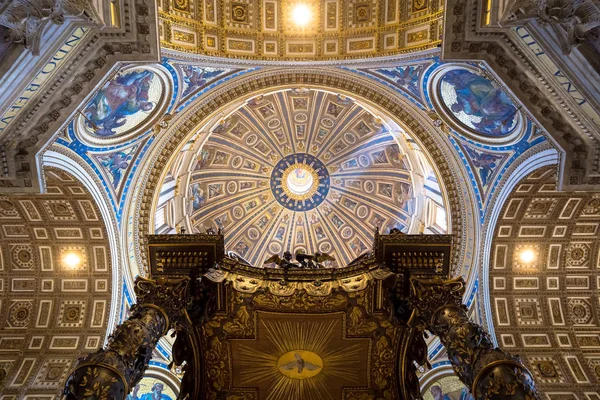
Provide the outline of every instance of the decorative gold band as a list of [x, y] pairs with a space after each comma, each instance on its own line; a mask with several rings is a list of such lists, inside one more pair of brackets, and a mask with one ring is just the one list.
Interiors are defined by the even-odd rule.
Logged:
[[103, 363], [98, 363], [86, 362], [81, 364], [80, 364], [71, 371], [68, 376], [72, 376], [77, 370], [82, 369], [88, 367], [100, 367], [109, 370], [117, 375], [120, 379], [124, 387], [126, 396], [129, 392], [129, 386], [125, 377], [124, 374], [114, 367]]
[[167, 314], [162, 308], [150, 303], [145, 303], [140, 305], [140, 307], [151, 308], [158, 310], [163, 316], [165, 320], [166, 324], [165, 325], [164, 331], [162, 334], [162, 336], [166, 335], [169, 330], [170, 324], [169, 318]]
[[531, 376], [530, 372], [525, 366], [520, 363], [513, 360], [498, 360], [489, 364], [482, 368], [476, 376], [473, 382], [471, 390], [473, 397], [476, 397], [477, 393], [476, 392], [476, 388], [479, 381], [489, 370], [499, 365], [510, 365], [515, 366], [527, 372]]
[[[289, 166], [283, 173], [281, 180], [281, 186], [285, 194], [291, 199], [300, 201], [308, 199], [312, 197], [316, 193], [320, 185], [318, 173], [308, 164], [297, 163]], [[308, 172], [312, 177], [312, 184], [310, 188], [307, 192], [300, 194], [295, 193], [288, 187], [287, 182], [288, 177], [292, 172], [300, 167]]]

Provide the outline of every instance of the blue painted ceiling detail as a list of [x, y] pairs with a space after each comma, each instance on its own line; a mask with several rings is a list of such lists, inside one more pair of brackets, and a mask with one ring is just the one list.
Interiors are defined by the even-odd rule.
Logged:
[[518, 110], [506, 93], [488, 78], [469, 70], [463, 69], [453, 69], [448, 71], [442, 76], [439, 90], [442, 102], [449, 112], [468, 129], [472, 129], [485, 136], [494, 137], [501, 137], [509, 134], [517, 128]]
[[111, 185], [118, 197], [120, 193], [129, 171], [132, 165], [132, 161], [137, 158], [137, 154], [143, 144], [143, 140], [142, 140], [128, 147], [124, 147], [112, 152], [104, 152], [97, 155], [91, 154], [92, 158], [100, 168], [105, 178]]
[[182, 83], [181, 88], [181, 92], [178, 103], [183, 102], [189, 98], [194, 96], [195, 93], [201, 90], [217, 80], [236, 72], [240, 71], [239, 69], [225, 68], [205, 67], [196, 65], [171, 62], [170, 64], [177, 70], [178, 74], [181, 78]]
[[371, 74], [378, 77], [411, 96], [420, 103], [424, 105], [423, 95], [421, 89], [421, 79], [425, 70], [426, 70], [430, 63], [424, 63], [426, 64], [408, 65], [395, 67], [391, 67], [366, 70]]
[[[79, 154], [95, 171], [111, 198], [112, 205], [119, 220], [133, 174], [154, 140], [151, 126], [144, 126], [156, 110], [160, 109], [161, 113], [179, 113], [200, 96], [235, 77], [253, 71], [258, 68], [242, 69], [207, 67], [164, 58], [161, 64], [146, 70], [138, 65], [124, 67], [107, 80], [82, 109], [85, 118], [78, 117], [57, 140], [58, 144], [69, 148]], [[511, 112], [519, 108], [506, 98], [495, 82], [486, 78], [483, 70], [475, 74], [470, 72], [475, 66], [471, 64], [453, 64], [458, 68], [462, 65], [470, 69], [466, 72], [454, 72], [455, 79], [443, 77], [441, 81], [451, 85], [464, 109], [481, 119], [471, 123], [471, 131], [475, 128], [483, 131], [481, 140], [456, 128], [450, 129], [451, 141], [471, 177], [473, 188], [479, 201], [480, 215], [483, 220], [486, 203], [506, 170], [525, 151], [547, 139], [529, 120], [522, 126], [525, 133], [517, 142], [507, 145], [491, 144], [484, 139], [511, 130], [497, 123], [511, 119]], [[277, 128], [274, 121], [263, 129], [273, 134], [263, 140], [265, 146], [277, 149], [278, 157], [297, 152], [303, 152], [314, 146], [321, 147], [316, 153], [322, 158], [324, 146], [332, 150], [336, 146], [343, 146], [344, 140], [333, 142], [326, 133], [334, 127], [326, 125], [336, 121], [337, 115], [353, 107], [353, 100], [340, 95], [332, 95], [330, 115], [323, 114], [323, 121], [316, 123], [312, 117], [300, 122], [284, 117]], [[432, 98], [444, 99], [440, 93], [430, 91], [430, 80], [438, 69], [448, 65], [433, 57], [384, 68], [364, 69], [340, 68], [391, 88], [423, 111], [435, 111]], [[260, 105], [260, 99], [254, 99], [245, 112], [250, 124], [267, 118], [265, 113], [281, 110], [270, 110], [268, 105]], [[348, 141], [354, 135], [358, 141], [361, 135], [372, 130], [375, 124], [372, 118], [352, 127], [348, 134]], [[350, 160], [336, 159], [337, 169], [351, 175], [352, 162], [360, 163], [360, 159]], [[208, 192], [200, 193], [200, 186], [190, 191], [197, 199], [209, 196]], [[226, 125], [229, 121], [219, 128], [235, 136], [238, 128]], [[170, 98], [159, 98], [166, 103], [161, 109], [157, 99], [161, 91], [169, 94]], [[330, 166], [336, 157], [333, 151], [326, 163]], [[315, 132], [301, 131], [311, 124], [315, 127]], [[383, 146], [386, 140], [384, 135], [379, 137], [377, 144]], [[95, 126], [105, 135], [88, 131]], [[166, 75], [169, 88], [161, 87]], [[248, 147], [248, 143], [239, 143], [240, 148]], [[130, 118], [136, 119], [137, 126], [131, 124]], [[95, 137], [85, 141], [85, 134]], [[317, 99], [323, 107], [325, 99]]]
[[[486, 71], [478, 65], [460, 63], [448, 64], [441, 61], [436, 56], [429, 59], [414, 61], [412, 65], [404, 65], [394, 68], [361, 69], [343, 68], [391, 88], [420, 108], [447, 121], [447, 115], [454, 119], [454, 123], [449, 126], [449, 138], [466, 169], [471, 181], [478, 203], [480, 221], [484, 221], [487, 204], [508, 168], [527, 150], [548, 140], [542, 131], [528, 119], [522, 117], [521, 106], [514, 103], [493, 79], [489, 78]], [[504, 142], [492, 142], [497, 138], [511, 138]], [[416, 88], [419, 88], [420, 100], [416, 102]], [[443, 106], [444, 110], [436, 109], [435, 102]], [[441, 79], [433, 79], [442, 71]], [[522, 119], [526, 120], [522, 123], [517, 123]]]
[[239, 69], [204, 67], [164, 58], [161, 64], [145, 66], [125, 66], [112, 74], [100, 88], [82, 108], [82, 114], [74, 119], [56, 141], [58, 145], [66, 147], [78, 154], [95, 172], [109, 196], [114, 211], [119, 223], [130, 184], [138, 166], [155, 139], [152, 133], [153, 127], [146, 122], [156, 122], [160, 115], [179, 112], [195, 99], [220, 84], [230, 79], [256, 69], [243, 70]]
[[546, 137], [540, 131], [531, 121], [527, 120], [525, 131], [519, 142], [505, 146], [495, 146], [485, 145], [469, 140], [458, 137], [450, 137], [451, 142], [466, 167], [472, 183], [475, 194], [478, 200], [480, 221], [483, 223], [488, 209], [487, 205], [508, 169], [524, 152], [539, 144], [547, 141]]

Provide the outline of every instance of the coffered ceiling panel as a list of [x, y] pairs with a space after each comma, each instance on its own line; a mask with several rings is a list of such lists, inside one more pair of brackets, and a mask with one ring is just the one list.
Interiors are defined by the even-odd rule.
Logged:
[[[316, 1], [272, 0], [161, 0], [159, 4], [160, 19], [159, 30], [162, 47], [186, 52], [234, 58], [272, 60], [330, 60], [372, 57], [417, 51], [434, 47], [441, 43], [442, 16], [443, 10], [440, 0], [332, 0]], [[305, 7], [309, 19], [305, 25], [299, 26], [295, 23], [294, 12], [299, 5]]]
[[600, 198], [598, 194], [579, 192], [557, 192], [555, 167], [547, 167], [532, 173], [518, 185], [507, 200], [497, 223], [490, 268], [490, 295], [496, 335], [501, 346], [513, 353], [521, 356], [532, 372], [540, 389], [551, 399], [599, 398], [600, 377], [600, 342], [599, 313], [600, 257], [599, 252]]
[[[42, 195], [0, 196], [0, 391], [3, 395], [2, 399], [55, 399], [66, 377], [78, 355], [97, 350], [103, 344], [111, 305], [112, 283], [109, 242], [104, 222], [92, 196], [74, 177], [59, 170], [45, 169], [46, 193]], [[66, 255], [76, 255], [79, 262], [68, 264]]]

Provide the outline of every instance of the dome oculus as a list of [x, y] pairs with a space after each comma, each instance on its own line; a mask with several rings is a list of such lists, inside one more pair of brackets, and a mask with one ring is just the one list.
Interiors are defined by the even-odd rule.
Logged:
[[330, 185], [329, 173], [323, 163], [315, 157], [309, 154], [297, 153], [282, 158], [277, 164], [273, 170], [270, 181], [271, 190], [276, 200], [284, 207], [290, 210], [297, 211], [306, 211], [314, 208], [321, 204], [327, 195]]

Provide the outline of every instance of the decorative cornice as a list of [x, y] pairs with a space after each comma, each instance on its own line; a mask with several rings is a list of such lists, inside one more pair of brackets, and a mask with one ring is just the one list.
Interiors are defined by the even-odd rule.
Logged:
[[600, 26], [600, 5], [592, 0], [560, 0], [550, 3], [538, 0], [512, 0], [505, 6], [505, 10], [499, 25], [506, 26], [521, 25], [528, 21], [533, 20], [552, 26], [558, 35], [562, 51], [568, 54], [576, 47], [588, 40], [594, 40], [592, 30]]
[[396, 66], [422, 60], [440, 56], [441, 55], [440, 48], [436, 48], [403, 54], [386, 56], [364, 58], [351, 60], [309, 61], [276, 61], [235, 59], [182, 52], [171, 49], [162, 49], [161, 53], [164, 57], [171, 58], [181, 61], [199, 64], [207, 66], [218, 67], [246, 68], [265, 67], [296, 67], [300, 66], [313, 67], [343, 66], [353, 68], [376, 68], [388, 66]]
[[5, 7], [0, 8], [0, 26], [3, 26], [8, 32], [6, 39], [14, 43], [20, 44], [31, 50], [34, 55], [39, 55], [40, 39], [46, 24], [51, 23], [62, 25], [67, 17], [73, 17], [95, 23], [102, 28], [102, 19], [98, 14], [91, 0], [73, 0], [61, 1], [55, 0], [51, 2], [15, 0], [8, 2]]

